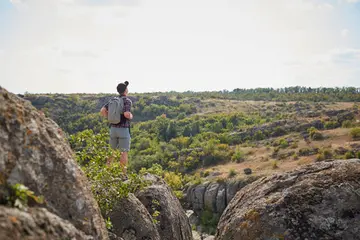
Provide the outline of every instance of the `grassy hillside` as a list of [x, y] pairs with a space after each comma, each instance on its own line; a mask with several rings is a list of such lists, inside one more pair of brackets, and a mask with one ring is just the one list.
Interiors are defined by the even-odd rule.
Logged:
[[[135, 94], [132, 98], [134, 104], [133, 112], [135, 116], [132, 131], [131, 169], [138, 171], [142, 168], [150, 168], [157, 163], [164, 169], [181, 173], [187, 173], [217, 171], [224, 177], [229, 173], [241, 173], [241, 169], [248, 167], [252, 168], [255, 174], [262, 174], [289, 169], [316, 159], [321, 160], [323, 152], [331, 149], [331, 157], [344, 157], [344, 150], [339, 154], [333, 153], [335, 144], [339, 144], [339, 138], [344, 147], [353, 142], [349, 139], [351, 127], [358, 126], [358, 104], [350, 102], [333, 102], [289, 101], [301, 97], [331, 99], [355, 99], [359, 97], [358, 89], [349, 88], [339, 89], [317, 89], [304, 91], [308, 88], [290, 88], [281, 90], [262, 89], [254, 90], [235, 90], [230, 93], [189, 93]], [[106, 120], [100, 117], [98, 112], [111, 96], [102, 94], [52, 94], [29, 94], [25, 96], [35, 106], [57, 122], [69, 135], [70, 142], [77, 153], [83, 152], [90, 153], [88, 147], [94, 133], [102, 136], [103, 148], [109, 148], [106, 144], [108, 132]], [[271, 101], [235, 100], [242, 97], [252, 99], [272, 97]], [[288, 95], [289, 102], [273, 101]], [[347, 147], [355, 157], [358, 150]], [[78, 139], [87, 139], [78, 144]], [[343, 125], [350, 128], [342, 129]], [[213, 167], [220, 164], [224, 166]]]
[[[134, 119], [131, 130], [132, 134], [132, 145], [129, 158], [129, 171], [135, 173], [149, 172], [161, 176], [172, 188], [177, 196], [181, 199], [186, 185], [200, 183], [204, 181], [215, 181], [222, 182], [229, 179], [239, 178], [247, 180], [293, 169], [301, 165], [333, 158], [345, 159], [360, 158], [360, 119], [358, 102], [360, 98], [359, 89], [350, 88], [332, 89], [289, 88], [280, 90], [263, 89], [251, 90], [235, 90], [231, 92], [194, 93], [160, 93], [132, 95]], [[29, 100], [37, 108], [56, 121], [67, 134], [69, 142], [76, 155], [77, 160], [92, 183], [92, 190], [103, 211], [111, 211], [112, 201], [145, 185], [137, 174], [129, 174], [130, 185], [118, 180], [123, 175], [117, 163], [107, 168], [105, 164], [109, 158], [119, 159], [119, 152], [111, 150], [108, 144], [109, 132], [107, 121], [99, 116], [99, 111], [112, 95], [98, 94], [27, 94], [24, 98]], [[215, 220], [210, 227], [217, 225]]]

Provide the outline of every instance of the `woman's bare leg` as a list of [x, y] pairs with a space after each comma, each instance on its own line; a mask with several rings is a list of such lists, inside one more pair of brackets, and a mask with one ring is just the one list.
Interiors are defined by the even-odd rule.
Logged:
[[123, 170], [123, 173], [126, 174], [127, 167], [128, 161], [128, 152], [122, 152], [121, 155], [120, 162], [120, 166]]

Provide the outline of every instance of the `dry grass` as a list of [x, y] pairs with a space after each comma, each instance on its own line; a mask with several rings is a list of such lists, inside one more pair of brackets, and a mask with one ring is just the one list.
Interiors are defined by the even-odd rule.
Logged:
[[[298, 156], [297, 160], [293, 159], [293, 155], [281, 160], [271, 158], [273, 148], [261, 145], [261, 141], [257, 143], [258, 147], [244, 147], [244, 145], [231, 147], [235, 150], [238, 146], [245, 155], [244, 160], [240, 163], [227, 163], [227, 164], [200, 170], [198, 171], [205, 171], [212, 168], [222, 174], [218, 177], [227, 178], [230, 171], [232, 169], [238, 173], [236, 177], [238, 178], [246, 176], [242, 170], [246, 168], [251, 168], [253, 172], [252, 175], [269, 175], [275, 173], [292, 170], [301, 166], [313, 163], [316, 159], [316, 155], [310, 156]], [[325, 137], [325, 139], [321, 141], [311, 141], [310, 143], [306, 143], [298, 133], [292, 133], [286, 136], [282, 136], [281, 138], [291, 138], [297, 141], [293, 148], [281, 149], [281, 153], [285, 153], [289, 151], [293, 151], [297, 154], [299, 150], [304, 148], [335, 149], [341, 147], [347, 148], [351, 144], [356, 142], [360, 144], [360, 141], [353, 141], [349, 133], [350, 129], [342, 128], [338, 128], [336, 129], [320, 131]], [[265, 106], [274, 106], [280, 103], [275, 102], [253, 101], [226, 100], [213, 99], [209, 100], [205, 100], [204, 103], [208, 103], [206, 107], [202, 108], [200, 115], [223, 112], [223, 113], [256, 111]], [[350, 102], [340, 102], [336, 103], [324, 103], [324, 110], [330, 110], [351, 109], [355, 103]], [[315, 118], [303, 118], [298, 116], [297, 120], [304, 120], [313, 121]], [[355, 117], [360, 123], [360, 114]], [[276, 160], [276, 167], [274, 167], [273, 161]], [[295, 102], [287, 102], [287, 104], [295, 104]]]
[[[252, 168], [252, 175], [259, 176], [269, 175], [286, 171], [290, 171], [304, 165], [315, 163], [316, 155], [308, 156], [299, 156], [298, 160], [293, 160], [293, 155], [281, 160], [276, 160], [271, 158], [272, 148], [268, 148], [264, 146], [260, 146], [258, 147], [241, 147], [241, 150], [245, 153], [252, 153], [250, 154], [246, 154], [244, 162], [236, 163], [233, 162], [222, 165], [218, 165], [215, 167], [203, 168], [202, 171], [211, 170], [215, 170], [221, 173], [220, 178], [227, 178], [230, 171], [232, 170], [237, 172], [237, 178], [245, 177], [243, 170], [246, 168]], [[350, 144], [356, 143], [360, 143], [360, 141], [353, 141], [349, 134], [350, 129], [337, 128], [339, 129], [335, 129], [322, 131], [328, 138], [322, 141], [312, 141], [309, 145], [299, 137], [295, 137], [292, 133], [291, 137], [299, 139], [297, 148], [293, 149], [289, 148], [281, 151], [295, 151], [296, 153], [302, 148], [321, 148], [319, 149], [328, 148], [335, 149], [339, 147], [349, 147]], [[276, 167], [274, 167], [274, 161], [276, 161]], [[290, 137], [289, 136], [283, 136], [282, 138]]]

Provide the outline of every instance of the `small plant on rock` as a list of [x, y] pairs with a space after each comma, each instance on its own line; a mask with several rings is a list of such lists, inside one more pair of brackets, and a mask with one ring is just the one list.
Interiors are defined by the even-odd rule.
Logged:
[[30, 200], [36, 203], [41, 204], [45, 201], [44, 200], [42, 196], [36, 196], [33, 191], [29, 190], [26, 186], [23, 185], [18, 183], [19, 184], [12, 185], [11, 188], [11, 193], [9, 197], [8, 196], [8, 200], [11, 205], [20, 209], [26, 209]]

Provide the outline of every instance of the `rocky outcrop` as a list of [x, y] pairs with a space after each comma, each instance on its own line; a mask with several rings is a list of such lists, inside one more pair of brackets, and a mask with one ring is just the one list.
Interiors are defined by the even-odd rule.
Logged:
[[256, 239], [269, 239], [278, 238], [298, 240], [307, 239], [345, 239], [350, 240], [359, 239], [360, 233], [360, 159], [351, 159], [316, 163], [291, 172], [279, 174], [262, 178], [240, 190], [225, 210], [219, 222], [216, 235], [216, 239], [220, 240], [235, 239], [251, 240]]
[[49, 212], [43, 208], [31, 208], [27, 211], [23, 211], [16, 208], [9, 208], [4, 206], [0, 206], [0, 239], [25, 240], [52, 239], [63, 239], [90, 240], [95, 239], [91, 236], [88, 236], [77, 229], [70, 223]]
[[161, 240], [160, 236], [154, 223], [152, 217], [144, 206], [133, 194], [128, 194], [130, 195], [126, 198], [121, 199], [118, 203], [116, 203], [112, 211], [108, 216], [111, 220], [113, 227], [113, 233], [117, 236], [121, 237], [125, 240], [140, 240], [144, 239], [149, 240]]
[[217, 192], [216, 199], [216, 211], [221, 214], [225, 209], [227, 205], [226, 192], [226, 184], [220, 184]]
[[86, 178], [83, 173], [77, 165], [73, 158], [73, 153], [66, 141], [61, 130], [56, 123], [44, 116], [39, 112], [27, 101], [22, 99], [0, 87], [0, 179], [8, 184], [20, 183], [26, 186], [37, 195], [43, 195], [46, 203], [45, 207], [51, 212], [68, 221], [73, 224], [76, 228], [91, 236], [95, 239], [107, 239], [108, 237], [104, 222], [97, 204], [92, 195]]
[[220, 185], [216, 182], [214, 182], [209, 184], [204, 194], [204, 209], [206, 209], [210, 210], [215, 213], [217, 212], [217, 202], [216, 200], [218, 192], [219, 186]]
[[211, 183], [207, 182], [198, 185], [192, 188], [191, 193], [190, 191], [189, 201], [192, 207], [192, 208], [197, 215], [200, 216], [201, 212], [205, 210], [204, 202], [204, 198], [207, 187]]
[[148, 187], [135, 194], [140, 201], [146, 208], [150, 214], [150, 215], [154, 215], [155, 210], [159, 212], [158, 216], [154, 217], [157, 222], [157, 229], [162, 240], [192, 240], [192, 233], [190, 224], [188, 219], [179, 201], [175, 196], [169, 186], [162, 180], [158, 177], [149, 174], [144, 176], [145, 180], [152, 182]]
[[211, 212], [215, 214], [221, 215], [227, 205], [239, 190], [248, 184], [256, 180], [258, 177], [251, 176], [244, 180], [231, 180], [224, 182], [207, 182], [197, 185], [193, 185], [189, 187], [186, 192], [186, 207], [192, 209], [199, 217], [206, 210]]

